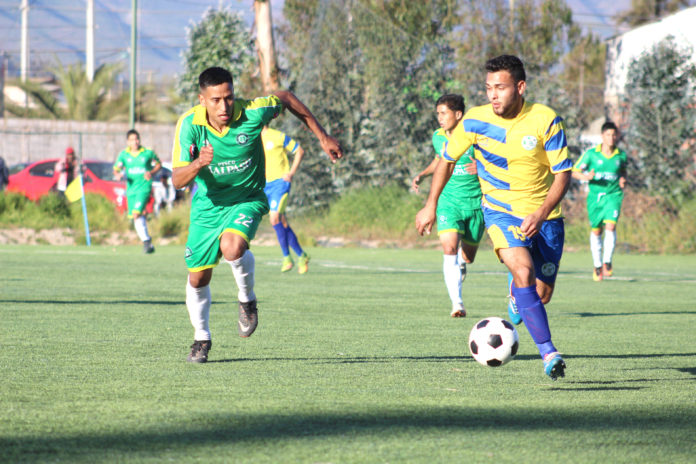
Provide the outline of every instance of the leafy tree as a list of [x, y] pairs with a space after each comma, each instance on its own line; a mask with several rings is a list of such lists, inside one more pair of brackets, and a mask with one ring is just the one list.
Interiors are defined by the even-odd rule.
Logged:
[[456, 29], [453, 45], [456, 51], [456, 61], [459, 65], [456, 71], [458, 79], [465, 82], [474, 103], [479, 104], [486, 102], [484, 89], [482, 84], [483, 66], [486, 60], [492, 57], [507, 53], [517, 55], [524, 63], [529, 76], [550, 75], [558, 72], [558, 64], [569, 48], [573, 48], [581, 34], [579, 27], [572, 22], [572, 11], [563, 0], [515, 0], [513, 10], [509, 0], [492, 0], [484, 2], [476, 0], [465, 0], [462, 4], [462, 15], [464, 19], [460, 28]]
[[197, 103], [198, 87], [198, 77], [202, 71], [211, 66], [218, 66], [228, 69], [235, 79], [235, 86], [239, 89], [242, 76], [248, 71], [254, 62], [253, 41], [241, 14], [228, 8], [217, 10], [210, 8], [204, 14], [202, 20], [188, 28], [187, 33], [188, 49], [183, 52], [183, 59], [184, 73], [178, 77], [178, 90], [181, 95], [186, 106]]
[[590, 120], [600, 117], [604, 114], [605, 61], [606, 47], [602, 40], [592, 34], [589, 34], [579, 39], [574, 48], [565, 55], [562, 61], [563, 69], [559, 74], [560, 80], [566, 90], [577, 96], [575, 103]]
[[662, 198], [670, 206], [676, 208], [686, 199], [692, 196], [696, 183], [692, 172], [694, 160], [694, 129], [696, 125], [696, 110], [694, 103], [696, 84], [696, 67], [691, 60], [694, 51], [689, 47], [679, 46], [671, 35], [657, 44], [650, 50], [632, 61], [629, 68], [624, 100], [628, 107], [628, 125], [627, 138], [634, 164], [629, 177], [636, 186]]
[[616, 23], [634, 27], [654, 21], [687, 7], [695, 2], [688, 0], [631, 0], [631, 7], [624, 12], [620, 13], [616, 16]]
[[[305, 205], [325, 205], [329, 194], [352, 187], [375, 186], [398, 183], [406, 188], [409, 177], [427, 163], [432, 155], [430, 137], [437, 124], [434, 114], [434, 101], [441, 94], [452, 88], [451, 71], [452, 53], [443, 37], [452, 26], [453, 1], [429, 0], [414, 3], [382, 0], [285, 0], [284, 14], [289, 26], [284, 32], [290, 75], [291, 88], [303, 99], [334, 136], [338, 136], [349, 155], [331, 168], [309, 156], [303, 165], [306, 178], [301, 175], [295, 179], [302, 186], [295, 190], [294, 199]], [[313, 144], [294, 122], [287, 121], [285, 130], [301, 140], [307, 149]]]

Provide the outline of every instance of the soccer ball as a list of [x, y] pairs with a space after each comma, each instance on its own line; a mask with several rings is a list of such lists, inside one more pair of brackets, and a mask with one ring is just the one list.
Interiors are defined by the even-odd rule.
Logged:
[[503, 365], [513, 359], [517, 352], [519, 344], [519, 339], [518, 334], [514, 326], [509, 322], [498, 317], [488, 317], [475, 324], [470, 333], [469, 338], [469, 348], [472, 355], [476, 361], [485, 366], [495, 367]]

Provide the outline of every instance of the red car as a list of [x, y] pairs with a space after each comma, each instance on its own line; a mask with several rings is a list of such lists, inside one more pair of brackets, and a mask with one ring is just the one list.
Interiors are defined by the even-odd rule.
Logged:
[[[31, 200], [36, 201], [41, 197], [55, 190], [57, 177], [54, 173], [55, 166], [59, 159], [55, 158], [31, 163], [17, 173], [10, 175], [6, 191], [22, 193]], [[113, 163], [96, 160], [83, 160], [83, 181], [85, 193], [96, 193], [104, 196], [115, 205], [120, 212], [125, 212], [127, 208], [125, 195], [126, 189], [125, 182], [113, 180]], [[152, 211], [152, 199], [147, 206], [148, 213]]]

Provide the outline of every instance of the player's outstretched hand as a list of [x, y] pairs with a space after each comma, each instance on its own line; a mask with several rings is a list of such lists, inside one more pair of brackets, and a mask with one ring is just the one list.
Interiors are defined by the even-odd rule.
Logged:
[[325, 138], [320, 141], [323, 151], [329, 156], [330, 160], [334, 163], [340, 159], [344, 156], [342, 148], [338, 140], [328, 134]]
[[435, 211], [434, 211], [426, 206], [417, 213], [415, 220], [416, 229], [421, 236], [425, 234], [430, 234], [435, 220]]
[[414, 192], [419, 193], [419, 189], [420, 175], [414, 177], [412, 181], [411, 188]]

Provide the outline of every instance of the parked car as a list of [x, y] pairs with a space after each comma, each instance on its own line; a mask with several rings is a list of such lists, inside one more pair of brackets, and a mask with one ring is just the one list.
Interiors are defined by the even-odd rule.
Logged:
[[[15, 174], [10, 175], [7, 191], [21, 193], [31, 200], [35, 201], [56, 189], [57, 178], [54, 171], [58, 158], [53, 158], [31, 163]], [[127, 207], [125, 195], [126, 189], [126, 182], [113, 180], [113, 166], [111, 162], [96, 160], [83, 160], [83, 183], [85, 192], [101, 194], [114, 204], [120, 212], [125, 212]], [[152, 212], [152, 201], [150, 201], [147, 208], [148, 212]]]

